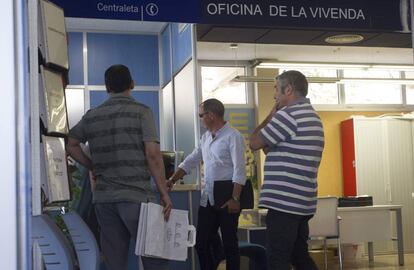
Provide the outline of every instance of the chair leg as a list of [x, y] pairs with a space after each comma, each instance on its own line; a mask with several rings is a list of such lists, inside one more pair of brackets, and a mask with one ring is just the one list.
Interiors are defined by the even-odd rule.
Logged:
[[341, 270], [343, 269], [342, 253], [341, 246], [341, 241], [339, 237], [338, 236], [337, 242], [338, 240], [338, 252], [340, 267]]
[[327, 255], [327, 241], [325, 237], [324, 242], [324, 262], [325, 270], [329, 269], [328, 268]]

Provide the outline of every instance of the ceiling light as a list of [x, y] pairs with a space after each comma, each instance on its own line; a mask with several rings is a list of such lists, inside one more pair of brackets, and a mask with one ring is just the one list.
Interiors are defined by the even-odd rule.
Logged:
[[[392, 78], [340, 78], [318, 77], [307, 77], [308, 83], [336, 83], [340, 84], [356, 82], [369, 83], [389, 83], [405, 85], [410, 85], [414, 84], [414, 79]], [[274, 77], [247, 76], [236, 76], [230, 81], [235, 82], [242, 82], [263, 83], [267, 83], [265, 82], [273, 83], [275, 79]]]
[[260, 62], [257, 67], [260, 68], [314, 68], [335, 69], [367, 69], [371, 67], [371, 65], [367, 64], [358, 64], [342, 63], [344, 64], [338, 63], [321, 63], [315, 62], [311, 63], [307, 62]]
[[274, 78], [270, 77], [266, 77], [250, 76], [242, 76], [238, 75], [240, 76], [236, 76], [230, 81], [235, 82], [274, 82]]
[[359, 42], [363, 40], [365, 38], [361, 35], [355, 34], [343, 34], [339, 35], [336, 35], [327, 37], [324, 41], [327, 43], [332, 44], [350, 44]]
[[266, 59], [256, 59], [253, 63], [254, 67], [263, 68], [282, 68], [286, 69], [291, 68], [311, 68], [334, 69], [377, 69], [398, 70], [405, 71], [403, 70], [414, 71], [414, 64], [376, 64], [368, 63], [364, 64], [352, 63], [343, 63], [321, 62], [291, 62], [293, 61], [285, 62], [280, 62], [276, 60]]
[[[230, 81], [237, 82], [269, 82], [273, 83], [275, 79], [274, 77], [269, 77], [251, 76], [236, 76]], [[316, 77], [307, 77], [308, 82], [311, 83], [335, 83], [339, 82], [339, 78]]]
[[238, 48], [238, 44], [234, 43], [231, 43], [229, 46], [230, 49], [237, 49]]

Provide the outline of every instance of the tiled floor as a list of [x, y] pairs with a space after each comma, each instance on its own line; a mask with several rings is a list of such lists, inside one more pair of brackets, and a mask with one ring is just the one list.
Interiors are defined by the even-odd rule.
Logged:
[[[374, 261], [370, 263], [368, 260], [368, 257], [364, 257], [356, 261], [345, 261], [343, 269], [366, 270], [408, 270], [414, 270], [414, 254], [405, 254], [404, 259], [405, 257], [405, 266], [398, 266], [398, 255], [378, 255], [374, 257]], [[328, 269], [334, 270], [339, 269], [339, 264], [333, 261]]]
[[[414, 270], [414, 254], [405, 254], [405, 266], [398, 266], [398, 255], [379, 255], [374, 257], [374, 262], [369, 263], [368, 257], [364, 257], [356, 261], [345, 261], [343, 269], [364, 270]], [[328, 270], [335, 270], [340, 269], [338, 264], [336, 260], [328, 262]], [[223, 263], [219, 266], [218, 270], [225, 270], [225, 263]], [[320, 269], [323, 270], [323, 268]]]

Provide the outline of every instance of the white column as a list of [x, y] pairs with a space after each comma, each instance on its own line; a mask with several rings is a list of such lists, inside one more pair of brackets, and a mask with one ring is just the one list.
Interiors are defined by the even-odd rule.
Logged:
[[16, 74], [14, 34], [14, 13], [13, 0], [3, 0], [0, 10], [0, 23], [2, 30], [2, 36], [0, 44], [0, 81], [2, 85], [0, 104], [1, 111], [0, 116], [1, 129], [0, 130], [0, 150], [1, 184], [0, 209], [0, 216], [1, 220], [0, 225], [0, 252], [1, 256], [0, 265], [0, 269], [17, 269], [17, 203], [16, 188], [17, 184], [16, 133]]

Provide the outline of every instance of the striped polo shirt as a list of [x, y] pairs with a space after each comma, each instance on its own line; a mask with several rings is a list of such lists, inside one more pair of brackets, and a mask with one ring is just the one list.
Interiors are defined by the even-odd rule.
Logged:
[[316, 212], [317, 184], [317, 174], [324, 146], [324, 135], [322, 122], [307, 98], [299, 98], [293, 103], [281, 109], [275, 114], [271, 120], [259, 133], [269, 147], [269, 152], [267, 153], [264, 168], [264, 182], [262, 187], [260, 196], [259, 207], [266, 208], [298, 215], [312, 215]]
[[125, 201], [140, 202], [155, 198], [151, 187], [150, 176], [144, 151], [144, 142], [159, 142], [152, 111], [146, 106], [137, 102], [130, 96], [121, 93], [119, 94], [113, 94], [104, 103], [97, 107], [88, 111], [79, 122], [70, 131], [68, 135], [84, 143], [88, 142], [90, 147], [91, 157], [97, 179], [96, 188], [93, 195], [94, 202], [121, 202]]

